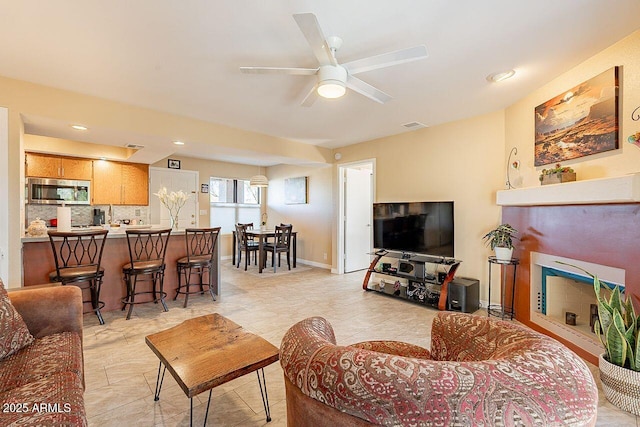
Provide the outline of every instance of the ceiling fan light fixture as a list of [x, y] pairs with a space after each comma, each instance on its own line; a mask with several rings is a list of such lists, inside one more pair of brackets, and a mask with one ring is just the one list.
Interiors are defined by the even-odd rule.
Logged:
[[346, 88], [344, 83], [338, 80], [326, 80], [320, 82], [317, 89], [317, 93], [322, 97], [332, 99], [342, 97], [346, 92]]

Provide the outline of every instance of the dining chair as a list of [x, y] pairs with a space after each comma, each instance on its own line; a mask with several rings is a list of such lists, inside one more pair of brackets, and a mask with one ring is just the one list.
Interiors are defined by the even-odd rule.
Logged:
[[248, 226], [240, 224], [236, 224], [237, 250], [237, 263], [236, 267], [239, 268], [242, 256], [242, 252], [245, 251], [245, 271], [247, 270], [248, 264], [250, 261], [250, 255], [252, 251], [254, 254], [254, 261], [257, 266], [257, 259], [259, 247], [259, 243], [249, 238], [246, 232]]
[[[208, 286], [209, 292], [214, 302], [216, 299], [213, 289], [213, 279], [214, 275], [213, 266], [213, 259], [216, 246], [221, 227], [213, 228], [189, 228], [185, 230], [185, 235], [187, 255], [177, 260], [178, 286], [174, 299], [175, 301], [180, 293], [185, 295], [184, 307], [187, 307], [190, 294], [204, 294], [203, 286]], [[199, 276], [199, 283], [191, 283], [191, 276], [195, 274]], [[191, 285], [199, 285], [199, 290], [191, 290]], [[208, 275], [207, 284], [203, 283], [203, 278], [206, 273]], [[184, 275], [184, 283], [181, 282]]]
[[102, 255], [108, 230], [85, 230], [72, 232], [52, 231], [48, 232], [56, 269], [48, 275], [51, 282], [60, 282], [64, 285], [73, 284], [84, 290], [88, 289], [89, 299], [82, 303], [91, 303], [92, 311], [94, 311], [101, 325], [105, 325], [100, 311], [106, 304], [100, 300], [100, 292], [104, 276], [104, 269], [101, 265]]
[[[165, 257], [172, 228], [152, 229], [126, 230], [126, 234], [130, 261], [122, 267], [127, 294], [122, 300], [124, 311], [128, 305], [129, 308], [126, 319], [130, 319], [134, 305], [153, 301], [156, 305], [160, 301], [165, 312], [169, 310], [164, 300], [167, 293], [163, 291], [165, 263]], [[149, 290], [138, 291], [138, 281], [152, 283]], [[152, 294], [152, 300], [140, 301], [135, 301], [135, 297], [142, 294]]]
[[292, 225], [280, 225], [275, 227], [274, 235], [274, 241], [265, 243], [263, 249], [265, 253], [264, 259], [266, 265], [266, 253], [272, 253], [272, 265], [276, 273], [276, 266], [275, 259], [278, 254], [278, 266], [280, 266], [280, 254], [286, 252], [288, 269], [291, 270], [290, 255], [291, 251], [290, 250], [291, 243]]

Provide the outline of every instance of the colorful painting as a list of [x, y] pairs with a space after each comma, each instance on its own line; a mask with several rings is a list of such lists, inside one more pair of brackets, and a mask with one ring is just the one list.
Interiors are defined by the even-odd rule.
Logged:
[[613, 68], [559, 95], [535, 108], [535, 166], [551, 164], [616, 149], [618, 148], [618, 66]]

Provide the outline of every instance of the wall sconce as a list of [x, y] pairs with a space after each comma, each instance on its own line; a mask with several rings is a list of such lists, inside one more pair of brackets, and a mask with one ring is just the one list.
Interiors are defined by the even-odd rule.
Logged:
[[507, 190], [516, 188], [512, 186], [510, 179], [510, 169], [514, 169], [518, 170], [520, 166], [520, 162], [518, 160], [514, 160], [512, 163], [511, 159], [512, 155], [517, 155], [518, 152], [516, 147], [513, 147], [510, 152], [509, 156], [508, 156], [506, 176], [506, 188]]

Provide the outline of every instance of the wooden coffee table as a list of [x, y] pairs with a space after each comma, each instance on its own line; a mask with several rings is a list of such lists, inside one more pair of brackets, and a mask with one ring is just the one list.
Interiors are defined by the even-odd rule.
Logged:
[[147, 336], [145, 340], [147, 344], [160, 360], [156, 385], [155, 400], [158, 401], [164, 377], [167, 368], [190, 400], [190, 416], [193, 421], [193, 397], [209, 389], [209, 396], [204, 421], [206, 423], [213, 388], [251, 372], [256, 371], [266, 415], [267, 422], [271, 421], [265, 377], [263, 368], [279, 360], [279, 349], [264, 339], [244, 329], [239, 325], [221, 315], [215, 313], [188, 320], [172, 328]]

